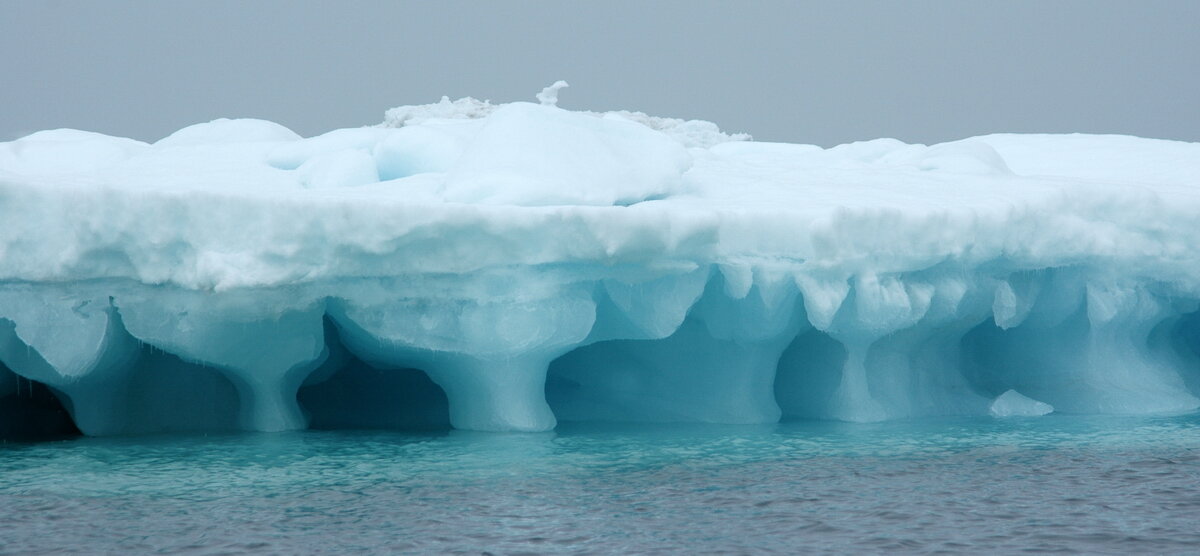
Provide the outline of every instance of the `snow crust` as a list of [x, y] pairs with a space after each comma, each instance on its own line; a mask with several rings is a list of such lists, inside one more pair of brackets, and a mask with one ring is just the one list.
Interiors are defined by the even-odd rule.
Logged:
[[73, 130], [42, 131], [0, 147], [0, 405], [18, 396], [20, 377], [49, 385], [87, 435], [232, 428], [270, 431], [302, 428], [310, 423], [442, 423], [473, 430], [547, 430], [559, 419], [765, 423], [788, 417], [870, 421], [931, 415], [1036, 414], [1040, 412], [1133, 414], [1193, 411], [1200, 403], [1200, 145], [1107, 135], [991, 135], [926, 147], [882, 139], [832, 147], [754, 142], [723, 133], [711, 123], [655, 118], [637, 113], [583, 113], [561, 109], [552, 102], [495, 105], [470, 99], [389, 110], [383, 125], [302, 138], [277, 124], [256, 120], [219, 120], [187, 127], [153, 144]]

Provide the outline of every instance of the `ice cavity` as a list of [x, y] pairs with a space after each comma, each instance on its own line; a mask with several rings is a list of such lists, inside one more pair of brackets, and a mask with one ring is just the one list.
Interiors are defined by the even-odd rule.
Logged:
[[456, 101], [390, 111], [386, 124], [302, 138], [269, 121], [223, 120], [192, 126], [153, 144], [59, 129], [0, 145], [0, 406], [31, 381], [58, 400], [87, 435], [222, 429], [275, 431], [336, 424], [383, 426], [400, 421], [494, 431], [544, 431], [562, 420], [681, 421], [760, 424], [795, 418], [871, 421], [932, 415], [1031, 414], [1052, 405], [1054, 412], [1132, 414], [1192, 411], [1200, 405], [1200, 226], [1196, 225], [1198, 145], [1120, 137], [999, 135], [928, 147], [881, 139], [834, 148], [734, 141], [711, 124], [624, 113], [584, 113], [561, 109], [554, 88], [538, 104]]

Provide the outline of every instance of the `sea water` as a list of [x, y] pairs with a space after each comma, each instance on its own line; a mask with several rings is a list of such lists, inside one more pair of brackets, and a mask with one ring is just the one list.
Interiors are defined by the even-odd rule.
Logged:
[[289, 433], [87, 438], [0, 446], [0, 553], [346, 553], [675, 553], [948, 552], [1195, 553], [1200, 550], [1200, 414], [1167, 417], [1079, 417], [947, 419], [873, 424], [802, 422], [765, 426], [560, 425], [555, 432], [535, 434], [413, 433], [378, 431], [309, 431]]

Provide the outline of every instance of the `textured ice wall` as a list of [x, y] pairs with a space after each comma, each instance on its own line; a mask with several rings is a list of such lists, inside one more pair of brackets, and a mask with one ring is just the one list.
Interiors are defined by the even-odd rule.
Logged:
[[929, 415], [1180, 412], [1200, 407], [1200, 145], [1113, 136], [988, 136], [928, 147], [882, 139], [832, 148], [737, 141], [708, 124], [617, 113], [575, 113], [544, 104], [444, 103], [389, 111], [388, 125], [302, 138], [269, 121], [223, 120], [192, 126], [153, 144], [70, 130], [45, 131], [0, 146], [0, 407], [7, 427], [47, 420], [45, 412], [24, 411], [30, 383], [48, 386], [85, 434], [222, 429], [281, 430], [312, 427], [454, 427], [479, 430], [547, 430], [559, 419], [760, 423], [795, 417], [869, 421]]

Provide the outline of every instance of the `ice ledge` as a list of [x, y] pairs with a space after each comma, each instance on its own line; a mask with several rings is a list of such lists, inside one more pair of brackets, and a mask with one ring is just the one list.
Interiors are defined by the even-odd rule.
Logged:
[[1048, 404], [1029, 398], [1013, 390], [1009, 390], [996, 398], [989, 407], [989, 413], [995, 417], [1034, 417], [1046, 415], [1054, 411], [1053, 407]]
[[[713, 265], [692, 270], [575, 269], [557, 275], [538, 268], [489, 276], [430, 276], [210, 292], [146, 286], [127, 281], [0, 285], [0, 374], [42, 382], [58, 394], [87, 435], [222, 428], [270, 431], [303, 428], [314, 418], [299, 399], [328, 405], [350, 376], [374, 375], [353, 394], [379, 396], [391, 381], [386, 375], [416, 368], [442, 401], [441, 409], [419, 400], [421, 422], [447, 422], [461, 429], [539, 431], [553, 428], [557, 420], [694, 421], [721, 423], [767, 423], [788, 417], [870, 421], [933, 415], [1032, 415], [1050, 412], [1134, 414], [1191, 411], [1200, 405], [1195, 393], [1200, 373], [1200, 304], [1164, 283], [1111, 280], [1110, 271], [1075, 267], [1002, 273], [941, 266], [924, 272], [853, 279], [841, 289], [774, 269], [751, 268], [748, 290], [737, 273]], [[384, 425], [408, 404], [404, 390], [389, 390], [400, 405], [343, 409], [350, 422]], [[995, 299], [1020, 293], [1031, 307], [1020, 320], [994, 312]], [[832, 317], [805, 309], [832, 306]], [[0, 383], [15, 395], [13, 380]]]

